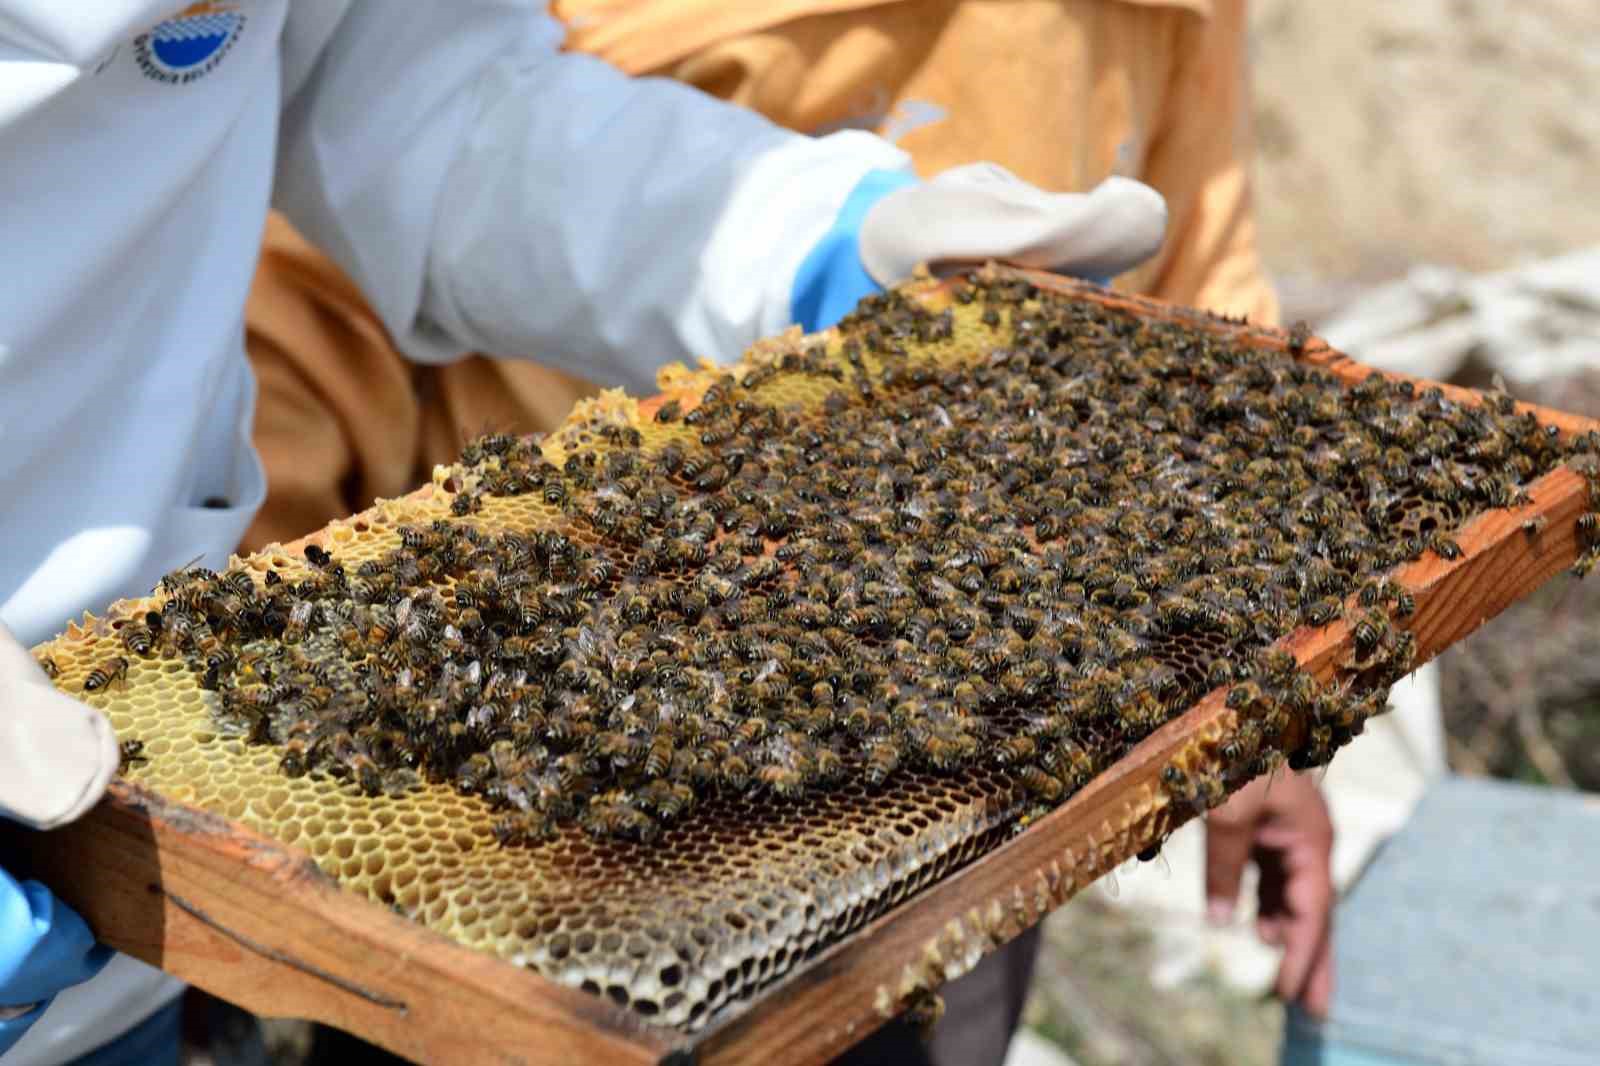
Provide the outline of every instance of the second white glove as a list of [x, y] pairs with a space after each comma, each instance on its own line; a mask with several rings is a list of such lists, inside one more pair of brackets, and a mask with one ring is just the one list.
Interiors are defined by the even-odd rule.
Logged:
[[992, 260], [1104, 281], [1137, 265], [1160, 249], [1168, 217], [1164, 198], [1151, 187], [1127, 178], [1111, 176], [1085, 193], [1048, 193], [993, 163], [976, 163], [947, 170], [928, 181], [892, 191], [870, 206], [860, 227], [859, 252], [862, 265], [878, 284], [887, 286], [907, 278], [919, 264], [951, 271]]
[[101, 713], [57, 691], [32, 657], [0, 624], [0, 814], [37, 829], [50, 829], [77, 819], [98, 801], [119, 765], [119, 747], [111, 724]]

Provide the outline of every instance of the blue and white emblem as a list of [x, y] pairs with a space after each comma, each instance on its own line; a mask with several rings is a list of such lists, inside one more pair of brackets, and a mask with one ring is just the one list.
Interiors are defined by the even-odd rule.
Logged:
[[163, 21], [134, 40], [135, 57], [142, 71], [149, 77], [171, 84], [186, 84], [206, 75], [222, 61], [239, 37], [246, 23], [246, 16], [238, 11], [236, 4], [227, 2], [202, 2], [192, 4], [176, 15]]

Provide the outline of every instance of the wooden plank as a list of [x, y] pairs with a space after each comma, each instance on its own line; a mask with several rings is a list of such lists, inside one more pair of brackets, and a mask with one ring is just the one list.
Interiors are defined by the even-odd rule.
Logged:
[[51, 884], [109, 945], [263, 1016], [303, 1018], [334, 1025], [417, 1062], [510, 1065], [595, 1062], [659, 1063], [684, 1041], [670, 1030], [654, 1028], [607, 1002], [463, 946], [340, 888], [309, 857], [223, 818], [167, 802], [149, 791], [119, 780], [96, 810], [66, 829], [41, 834], [15, 829], [30, 873]]
[[[323, 1020], [416, 1060], [472, 1063], [659, 1062], [826, 1061], [887, 1020], [910, 997], [965, 972], [986, 952], [1015, 936], [1098, 876], [1161, 838], [1197, 812], [1166, 797], [1157, 780], [1166, 764], [1204, 757], [1235, 725], [1219, 690], [1150, 737], [1066, 804], [976, 861], [939, 881], [803, 964], [693, 1038], [642, 1024], [628, 1012], [451, 941], [338, 887], [303, 854], [219, 817], [174, 804], [121, 781], [91, 816], [62, 832], [27, 835], [35, 867], [113, 945], [260, 1014]], [[1396, 571], [1396, 580], [1414, 593], [1418, 610], [1405, 624], [1417, 637], [1419, 661], [1437, 653], [1570, 564], [1578, 553], [1574, 522], [1589, 505], [1582, 479], [1562, 469], [1532, 485], [1527, 507], [1481, 515], [1456, 535], [1464, 554], [1453, 562], [1430, 555]], [[1027, 274], [1036, 284], [1112, 306], [1232, 335], [1244, 343], [1287, 350], [1288, 335], [1043, 275]], [[1285, 638], [1302, 664], [1326, 681], [1351, 648], [1349, 627], [1342, 621]], [[1312, 340], [1299, 354], [1352, 382], [1372, 372]], [[1598, 427], [1593, 421], [1535, 408], [1537, 416], [1571, 434]], [[1523, 522], [1536, 514], [1548, 522], [1530, 533]], [[285, 551], [324, 539], [317, 533]], [[1458, 399], [1476, 395], [1447, 388]]]

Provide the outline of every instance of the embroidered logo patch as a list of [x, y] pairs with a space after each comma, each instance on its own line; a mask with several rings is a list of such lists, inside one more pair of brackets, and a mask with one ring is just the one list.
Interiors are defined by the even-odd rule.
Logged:
[[227, 2], [193, 3], [176, 15], [163, 21], [134, 40], [135, 59], [146, 76], [171, 84], [186, 84], [207, 75], [223, 60], [241, 34], [247, 17], [238, 11], [236, 4]]

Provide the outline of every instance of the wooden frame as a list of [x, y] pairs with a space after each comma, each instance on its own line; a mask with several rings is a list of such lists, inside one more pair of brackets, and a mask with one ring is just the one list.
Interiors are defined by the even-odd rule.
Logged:
[[[1194, 813], [1169, 801], [1156, 781], [1161, 769], [1188, 751], [1214, 746], [1235, 724], [1219, 690], [1148, 738], [1066, 804], [795, 968], [750, 1000], [693, 1035], [649, 1026], [627, 1011], [457, 944], [340, 888], [305, 855], [225, 819], [168, 802], [152, 792], [119, 780], [92, 815], [63, 831], [27, 835], [24, 845], [32, 871], [56, 887], [108, 943], [257, 1013], [325, 1021], [418, 1061], [464, 1063], [661, 1062], [822, 1062], [848, 1048], [896, 1013], [911, 996], [954, 978], [1105, 872], [1159, 840]], [[1591, 507], [1585, 483], [1563, 468], [1530, 485], [1531, 504], [1475, 517], [1457, 533], [1462, 556], [1451, 562], [1432, 556], [1398, 568], [1393, 577], [1416, 597], [1416, 613], [1403, 624], [1416, 636], [1419, 662], [1432, 657], [1571, 564], [1578, 555], [1576, 518]], [[1040, 287], [1226, 334], [1251, 345], [1288, 350], [1289, 335], [1031, 272]], [[1352, 645], [1348, 626], [1341, 621], [1284, 638], [1303, 666], [1326, 681]], [[1296, 353], [1352, 383], [1374, 372], [1311, 340]], [[1600, 428], [1600, 423], [1544, 409], [1526, 408], [1568, 434]], [[1473, 394], [1443, 385], [1452, 397]]]

